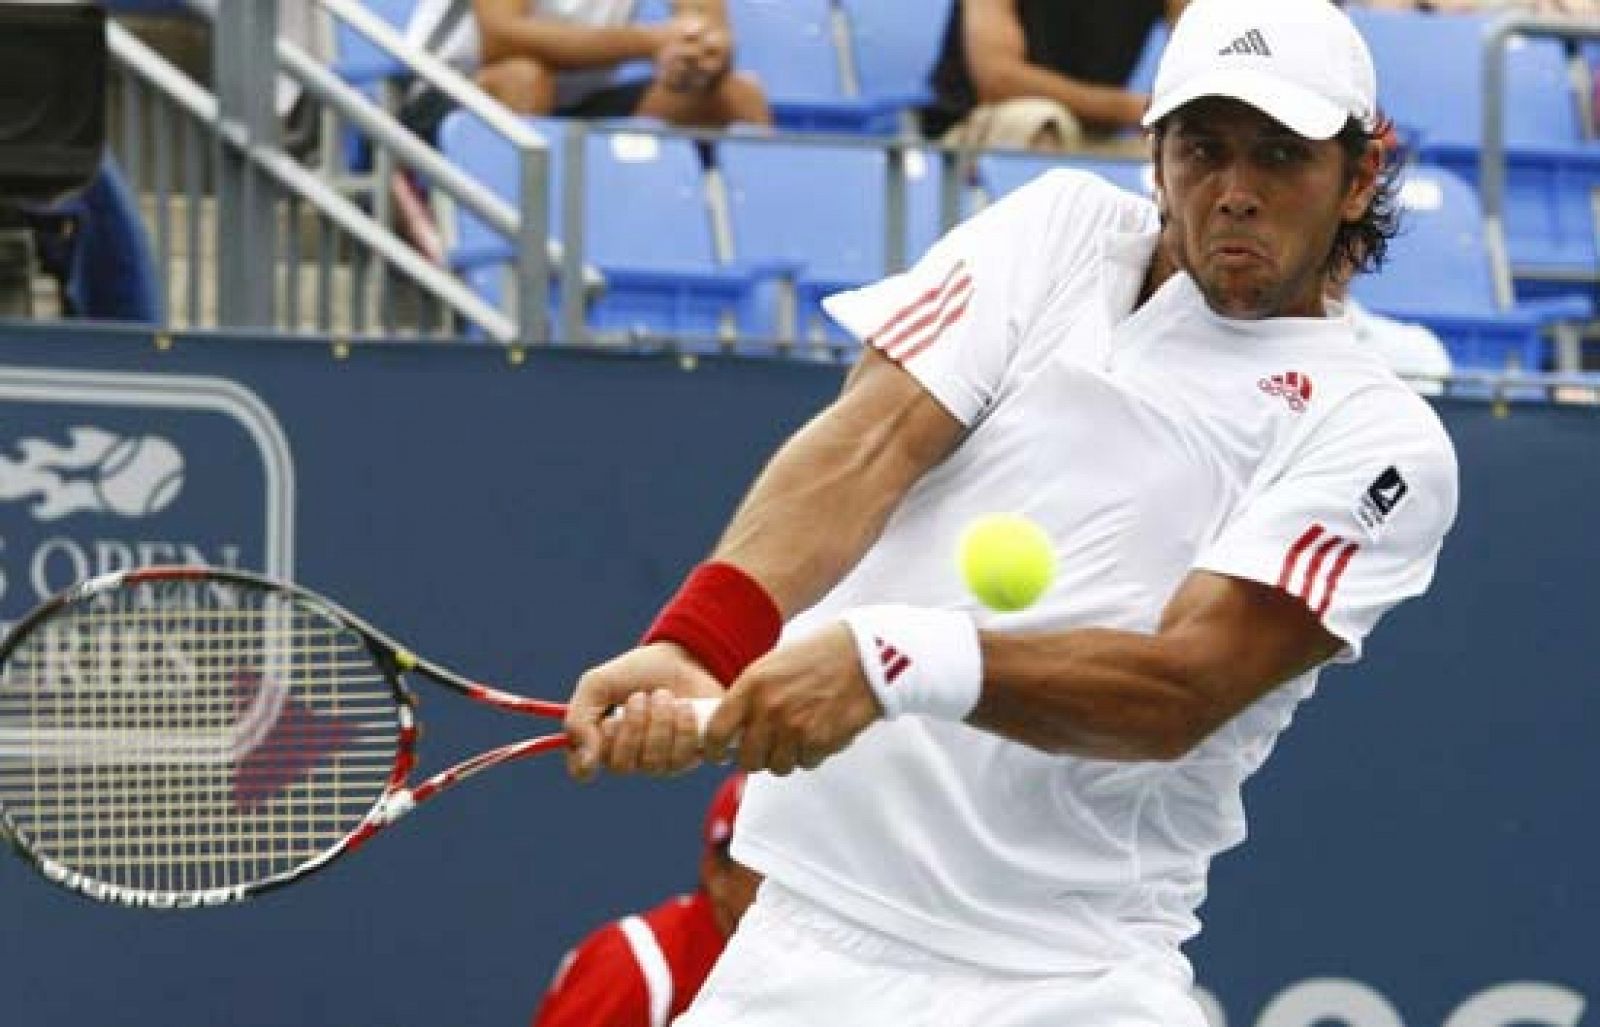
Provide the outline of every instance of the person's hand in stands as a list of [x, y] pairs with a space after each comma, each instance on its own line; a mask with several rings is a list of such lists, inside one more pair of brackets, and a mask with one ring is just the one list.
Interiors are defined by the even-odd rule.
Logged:
[[678, 17], [671, 22], [669, 39], [655, 57], [659, 76], [664, 85], [673, 92], [704, 93], [714, 87], [729, 70], [731, 53], [728, 36], [725, 30], [698, 17]]

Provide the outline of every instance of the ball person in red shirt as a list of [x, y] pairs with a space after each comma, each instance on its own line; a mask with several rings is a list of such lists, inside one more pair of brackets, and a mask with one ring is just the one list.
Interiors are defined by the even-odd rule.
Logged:
[[733, 860], [729, 851], [733, 826], [746, 779], [742, 773], [730, 776], [718, 789], [708, 807], [702, 833], [704, 844], [699, 870], [699, 887], [692, 894], [677, 896], [648, 911], [616, 920], [594, 931], [566, 955], [532, 1022], [533, 1027], [663, 1027], [690, 1005], [760, 884], [760, 876]]

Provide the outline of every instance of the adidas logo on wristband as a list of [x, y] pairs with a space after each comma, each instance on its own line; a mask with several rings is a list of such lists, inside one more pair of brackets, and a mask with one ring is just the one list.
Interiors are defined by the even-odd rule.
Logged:
[[901, 605], [857, 607], [844, 613], [843, 620], [852, 631], [862, 669], [888, 720], [907, 714], [918, 714], [951, 720], [963, 720], [977, 704], [982, 684], [981, 651], [977, 629], [970, 616], [962, 612]]
[[880, 665], [885, 677], [886, 683], [892, 685], [912, 664], [911, 659], [883, 639], [874, 638]]

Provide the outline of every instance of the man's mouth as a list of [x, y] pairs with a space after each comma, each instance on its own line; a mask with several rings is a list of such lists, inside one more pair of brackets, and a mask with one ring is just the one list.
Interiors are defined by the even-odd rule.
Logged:
[[1265, 247], [1253, 240], [1234, 238], [1229, 238], [1214, 241], [1209, 248], [1212, 257], [1230, 263], [1270, 262]]

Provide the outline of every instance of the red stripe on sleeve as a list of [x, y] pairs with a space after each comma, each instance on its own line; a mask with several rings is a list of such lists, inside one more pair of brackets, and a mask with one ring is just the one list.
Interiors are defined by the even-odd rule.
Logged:
[[1291, 546], [1285, 556], [1277, 583], [1277, 588], [1287, 592], [1294, 569], [1304, 551], [1323, 534], [1324, 528], [1319, 524], [1312, 524]]
[[1323, 598], [1314, 611], [1318, 617], [1322, 617], [1329, 607], [1336, 589], [1346, 569], [1359, 547], [1358, 543], [1351, 541], [1342, 548], [1331, 569]]
[[913, 316], [922, 307], [932, 302], [942, 293], [955, 277], [964, 270], [965, 262], [958, 260], [950, 269], [943, 280], [904, 306], [898, 311], [870, 337], [869, 341], [874, 345], [880, 345], [879, 341], [893, 331], [904, 321]]
[[[972, 282], [970, 275], [963, 275], [950, 283], [934, 303], [925, 306], [920, 316], [900, 329], [891, 337], [875, 343], [878, 348], [897, 361], [907, 360], [908, 353], [895, 351], [942, 319], [951, 303], [970, 294]], [[912, 342], [911, 348], [918, 350], [924, 348], [921, 342]], [[935, 337], [940, 329], [936, 327], [933, 333]]]
[[1297, 594], [1309, 605], [1313, 602], [1313, 594], [1322, 565], [1329, 552], [1344, 540], [1339, 536], [1331, 534], [1318, 545], [1306, 571], [1301, 588]]
[[948, 328], [960, 320], [970, 305], [972, 293], [970, 286], [971, 278], [962, 280], [968, 287], [961, 297], [958, 305], [942, 318], [924, 338], [896, 356], [897, 360], [903, 363], [913, 358], [936, 343]]

